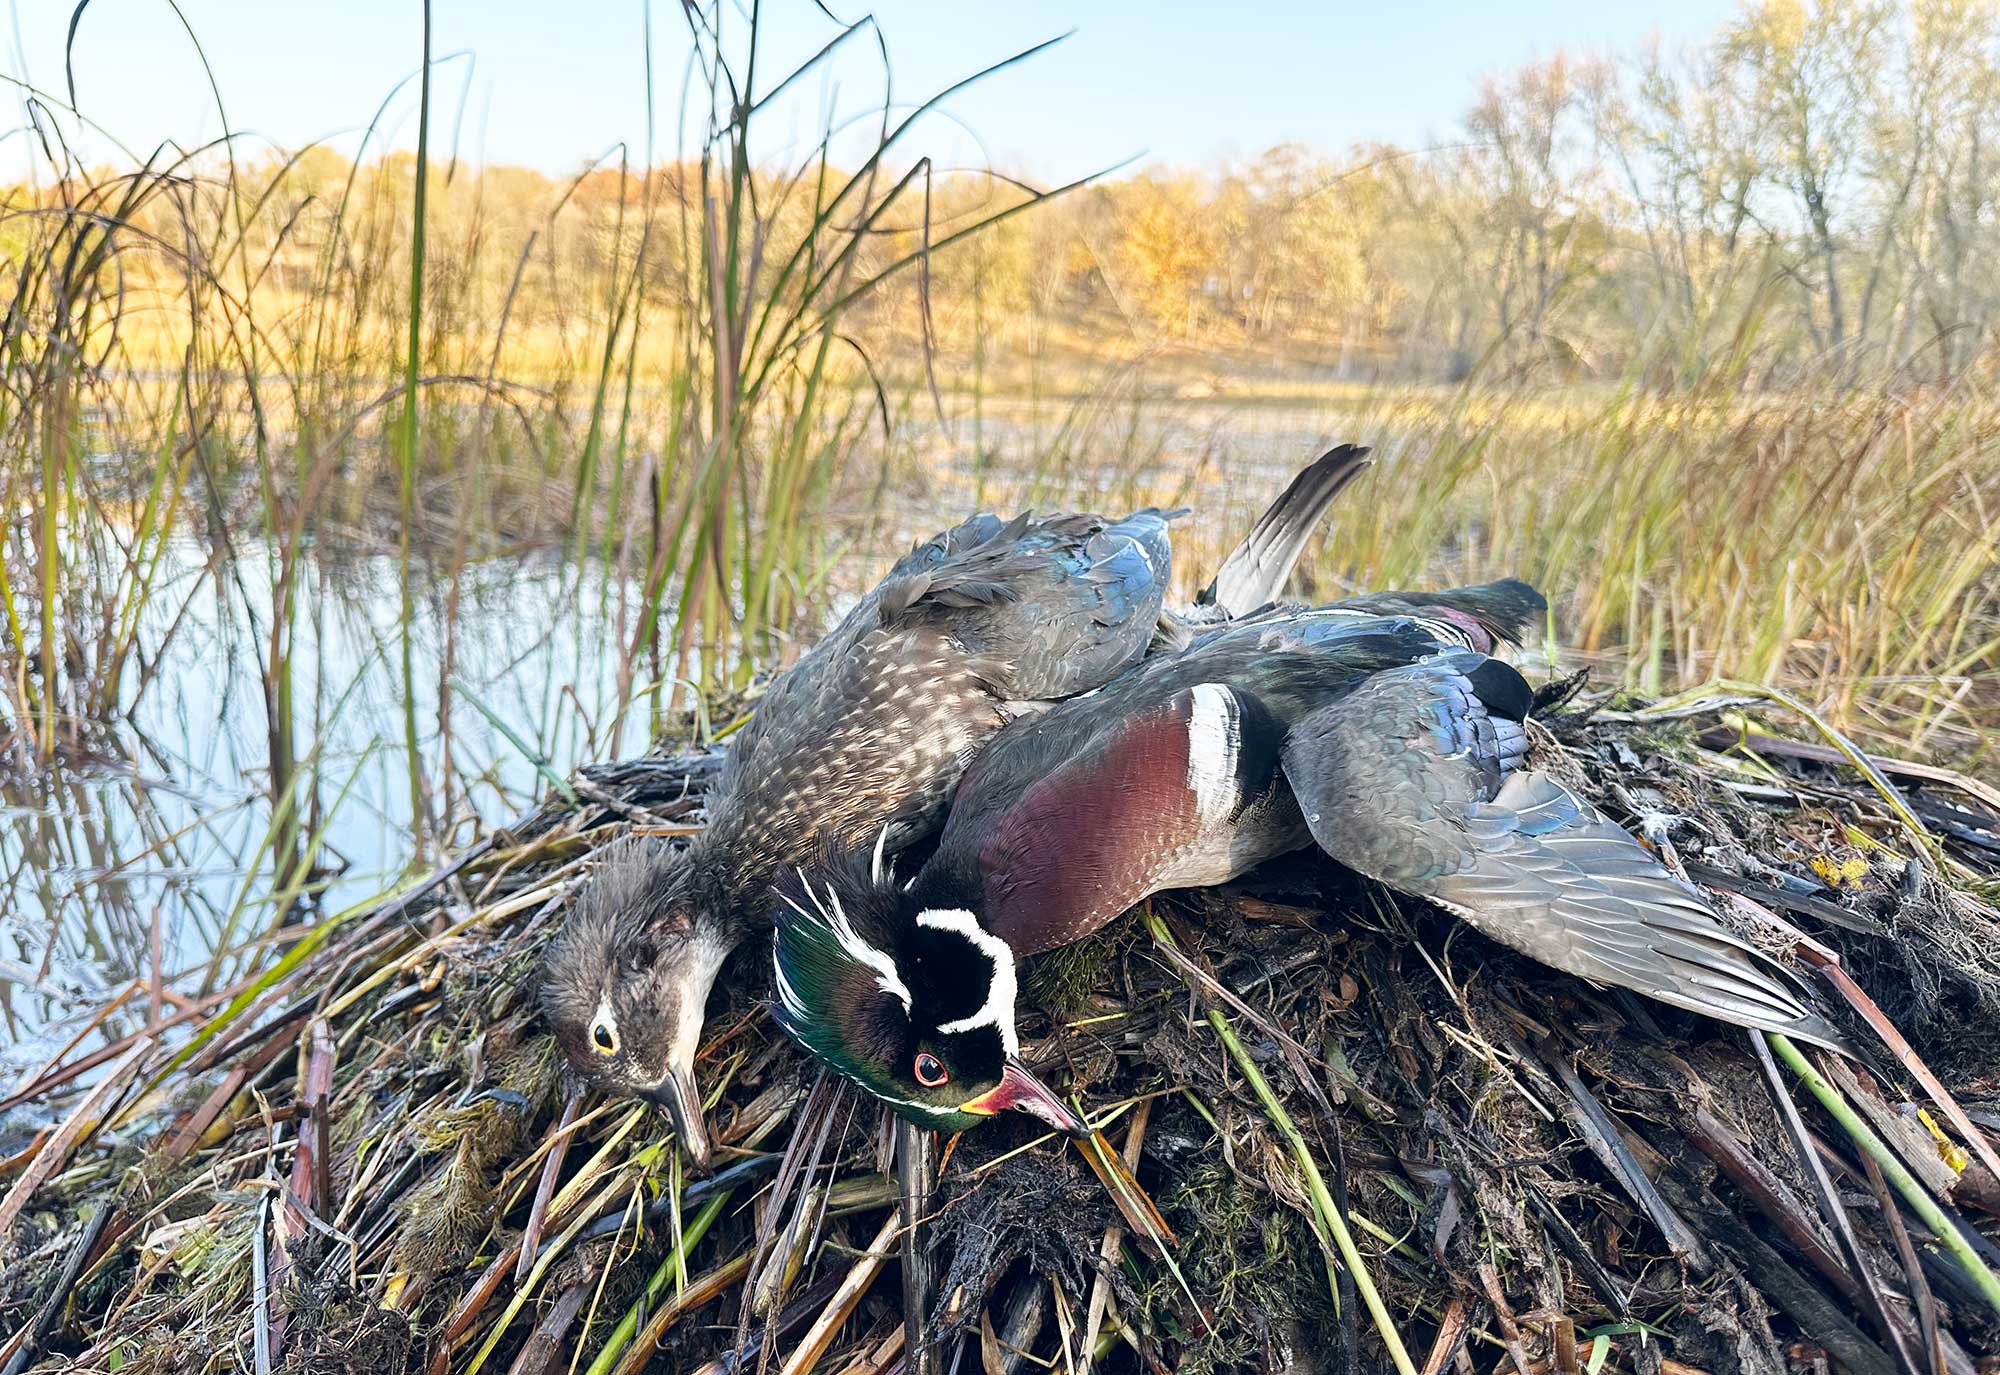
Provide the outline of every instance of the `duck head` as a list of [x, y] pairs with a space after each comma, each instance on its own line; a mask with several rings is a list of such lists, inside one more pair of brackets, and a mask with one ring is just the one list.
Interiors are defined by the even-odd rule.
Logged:
[[675, 857], [658, 838], [628, 837], [610, 846], [580, 893], [575, 910], [546, 953], [541, 998], [558, 1044], [573, 1068], [596, 1087], [652, 1100], [668, 1110], [690, 1159], [705, 1169], [712, 1153], [693, 1069], [708, 995], [735, 940], [701, 896], [698, 867]]
[[919, 1126], [964, 1131], [1007, 1109], [1021, 1109], [1069, 1135], [1088, 1134], [1084, 1122], [1021, 1063], [1015, 1024], [1016, 971], [1013, 951], [963, 907], [926, 906], [894, 883], [882, 864], [880, 847], [865, 867], [838, 856], [811, 873], [797, 871], [779, 885], [774, 950], [778, 1024], [817, 1059]]

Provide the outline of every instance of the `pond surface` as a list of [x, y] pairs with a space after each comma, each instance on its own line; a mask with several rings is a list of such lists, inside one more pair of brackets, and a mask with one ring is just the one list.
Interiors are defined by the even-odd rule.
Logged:
[[[77, 1033], [65, 1019], [141, 984], [104, 1030], [143, 1025], [155, 967], [171, 979], [273, 925], [269, 737], [260, 665], [270, 619], [271, 569], [262, 550], [217, 570], [193, 540], [173, 544], [165, 592], [148, 603], [145, 639], [166, 645], [109, 751], [0, 781], [0, 1095]], [[532, 752], [556, 771], [645, 747], [646, 705], [616, 715], [617, 670], [638, 596], [626, 582], [592, 565], [579, 571], [546, 554], [466, 566], [450, 612], [448, 586], [427, 586], [414, 618], [414, 702], [430, 812], [454, 816], [461, 839], [471, 817], [496, 825], [523, 813], [543, 786]], [[293, 647], [295, 754], [315, 780], [301, 823], [326, 874], [316, 907], [331, 912], [389, 887], [412, 861], [411, 789], [403, 739], [399, 580], [393, 556], [316, 558], [301, 598]], [[448, 752], [437, 706], [448, 648], [455, 683]], [[199, 993], [210, 980], [194, 975], [173, 985], [184, 996]], [[520, 739], [512, 742], [471, 700], [472, 695]]]

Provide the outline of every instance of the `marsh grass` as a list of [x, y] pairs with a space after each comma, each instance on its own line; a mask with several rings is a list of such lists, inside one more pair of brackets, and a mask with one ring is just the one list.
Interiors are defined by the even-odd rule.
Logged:
[[[0, 502], [12, 514], [0, 553], [8, 765], [24, 776], [58, 763], [120, 766], [145, 699], [185, 696], [165, 666], [200, 605], [231, 624], [232, 670], [262, 698], [267, 834], [242, 856], [280, 921], [325, 884], [312, 845], [345, 792], [340, 775], [314, 768], [346, 687], [326, 654], [344, 588], [336, 548], [394, 554], [397, 592], [389, 655], [400, 671], [401, 730], [369, 745], [405, 773], [411, 865], [493, 809], [471, 800], [489, 766], [458, 747], [459, 604], [475, 568], [524, 549], [562, 550], [575, 608], [618, 630], [549, 684], [532, 757], [546, 757], [551, 721], [568, 713], [584, 754], [694, 697], [744, 683], [756, 666], [788, 653], [793, 624], [816, 616], [839, 535], [825, 520], [830, 505], [870, 486], [854, 468], [886, 443], [890, 402], [843, 319], [886, 281], [921, 271], [926, 253], [1032, 206], [1035, 194], [931, 236], [910, 234], [932, 174], [921, 156], [892, 171], [912, 128], [942, 97], [879, 111], [875, 151], [851, 172], [833, 164], [833, 128], [792, 167], [765, 165], [756, 144], [770, 100], [849, 48], [880, 42], [868, 20], [839, 30], [802, 68], [772, 77], [758, 68], [760, 28], [719, 7], [682, 10], [700, 60], [678, 104], [689, 117], [674, 155], [587, 169], [531, 219], [458, 160], [430, 157], [431, 58], [374, 113], [353, 163], [317, 147], [259, 155], [234, 133], [195, 151], [164, 150], [115, 173], [82, 165], [64, 137], [89, 121], [54, 95], [22, 88], [46, 165], [0, 203], [9, 292], [0, 328]], [[408, 86], [417, 100], [417, 157], [377, 154]], [[176, 540], [207, 544], [199, 575], [166, 580]], [[442, 602], [442, 653], [418, 650], [419, 605]], [[616, 664], [608, 701], [576, 696], [602, 655]]]
[[[568, 765], [687, 719], [720, 726], [733, 693], [797, 653], [841, 596], [874, 580], [901, 546], [974, 508], [1196, 506], [1176, 540], [1189, 592], [1275, 485], [1330, 440], [1374, 444], [1378, 467], [1339, 507], [1303, 578], [1306, 593], [1526, 575], [1553, 594], [1545, 663], [1589, 663], [1600, 685], [1660, 694], [1728, 677], [1783, 690], [1867, 744], [1995, 777], [2000, 693], [2000, 406], [1990, 359], [1942, 380], [1848, 367], [1763, 386], [1764, 316], [1753, 301], [1719, 354], [1667, 339], [1620, 375], [1584, 383], [1478, 371], [1456, 386], [1322, 384], [1118, 333], [1108, 321], [1009, 315], [935, 296], [932, 269], [1053, 193], [1018, 192], [934, 221], [941, 179], [915, 151], [920, 119], [951, 91], [876, 115], [873, 151], [837, 160], [832, 130], [789, 166], [764, 161], [760, 130], [778, 92], [881, 37], [865, 20], [774, 81], [758, 70], [757, 21], [721, 4], [684, 10], [697, 53], [683, 142], [620, 152], [524, 211], [506, 173], [429, 150], [430, 62], [412, 76], [422, 132], [416, 158], [380, 152], [403, 87], [383, 101], [351, 162], [319, 147], [256, 155], [238, 137], [92, 169], [63, 140], [83, 119], [52, 94], [28, 92], [46, 165], [0, 203], [0, 482], [6, 802], [31, 814], [8, 854], [8, 894], [58, 921], [79, 906], [112, 914], [88, 955], [146, 949], [130, 980], [62, 1027], [33, 1099], [65, 1110], [143, 1036], [159, 1038], [109, 1090], [135, 1126], [199, 1068], [210, 1100], [182, 1117], [204, 1128], [151, 1158], [162, 1175], [257, 1131], [257, 1090], [307, 1081], [282, 1039], [310, 1007], [336, 1030], [343, 1200], [330, 1216], [385, 1284], [406, 1221], [412, 1117], [465, 1109], [482, 988], [453, 984], [453, 959], [469, 948], [501, 1014], [488, 1069], [546, 1121], [554, 1091], [522, 990], [533, 948], [618, 808], [495, 844], [493, 826], [531, 808], [463, 738], [477, 717], [561, 797]], [[168, 665], [199, 634], [259, 702], [264, 732], [246, 767], [262, 804], [169, 827], [145, 812], [143, 776], [175, 767], [131, 728], [142, 706], [182, 691]], [[554, 613], [612, 629], [508, 707], [462, 672], [484, 573], [530, 551], [553, 552], [565, 590]], [[157, 1280], [213, 1319], [250, 1301], [249, 1213], [233, 1198], [147, 1249], [133, 1311], [187, 1313], [147, 1295]], [[568, 1221], [677, 1191], [672, 1153], [629, 1115], [591, 1116], [559, 1214]], [[328, 837], [373, 767], [404, 780], [407, 857], [457, 855], [415, 894], [388, 875], [341, 876]], [[176, 968], [147, 912], [114, 896], [121, 875], [201, 866], [201, 837], [234, 823], [237, 872], [221, 898], [175, 889], [167, 920], [198, 929], [199, 960]], [[327, 647], [359, 626], [381, 634], [401, 717], [354, 753], [333, 749], [363, 671]], [[578, 1332], [653, 1330], [636, 1292], [587, 1289], [549, 1263], [514, 1298], [559, 1285]], [[523, 1335], [497, 1308], [466, 1307], [446, 1350], [497, 1352]], [[520, 1221], [542, 1155], [508, 1160], [495, 1215]], [[1193, 1313], [1112, 1313], [1111, 1338], [1193, 1329]], [[699, 1232], [683, 1218], [680, 1249], [648, 1253], [658, 1290], [681, 1282]], [[113, 1166], [80, 1146], [55, 1195], [84, 1198]], [[391, 615], [371, 621], [378, 594], [342, 551], [392, 567]], [[724, 1040], [721, 1095], [751, 1112], [731, 1074], [762, 1069]], [[436, 1319], [445, 1283], [430, 1272], [399, 1311]], [[107, 805], [87, 780], [103, 767], [130, 772], [132, 797]], [[146, 1344], [111, 1323], [87, 1335], [124, 1359]], [[376, 1103], [356, 1065], [387, 1067], [401, 1097]], [[456, 1146], [476, 1131], [455, 1117], [422, 1139]], [[369, 1016], [396, 1017], [404, 1048], [371, 1039]], [[584, 698], [598, 655], [613, 662], [607, 696]], [[506, 1272], [483, 1220], [469, 1252]], [[266, 1124], [258, 1147], [273, 1160], [297, 1140]], [[775, 1131], [795, 1106], [780, 1094], [756, 1109]], [[102, 822], [112, 804], [139, 817], [130, 835]], [[689, 799], [645, 796], [655, 821]], [[147, 1202], [144, 1225], [189, 1221]], [[723, 1028], [767, 1050], [750, 1020]], [[615, 1247], [653, 1246], [636, 1224]]]

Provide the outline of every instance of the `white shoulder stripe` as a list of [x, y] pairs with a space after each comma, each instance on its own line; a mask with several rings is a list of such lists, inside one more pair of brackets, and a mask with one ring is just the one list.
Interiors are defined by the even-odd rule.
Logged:
[[1241, 710], [1234, 691], [1224, 685], [1205, 683], [1193, 687], [1194, 707], [1188, 726], [1187, 787], [1194, 794], [1201, 817], [1209, 821], [1227, 814], [1238, 802], [1237, 766], [1242, 744]]
[[886, 842], [889, 834], [889, 823], [885, 822], [878, 835], [871, 859], [871, 881], [879, 885], [893, 881], [893, 872], [885, 861]]

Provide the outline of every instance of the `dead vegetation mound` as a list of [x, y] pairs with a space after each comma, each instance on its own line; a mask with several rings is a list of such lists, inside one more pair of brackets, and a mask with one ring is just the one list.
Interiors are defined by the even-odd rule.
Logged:
[[[6, 1106], [43, 1111], [46, 1130], [6, 1149], [5, 1369], [546, 1372], [946, 1369], [956, 1343], [961, 1369], [1378, 1371], [1427, 1371], [1987, 1372], [2000, 1348], [2000, 984], [2000, 792], [1928, 765], [1854, 767], [1842, 745], [1763, 734], [1728, 700], [1655, 711], [1570, 710], [1551, 724], [1586, 791], [1713, 890], [1745, 932], [1853, 976], [1909, 1043], [1901, 1055], [1820, 979], [1863, 1059], [1843, 1064], [1550, 973], [1439, 914], [1300, 855], [1229, 891], [1172, 895], [1030, 969], [1034, 1054], [1077, 1089], [1129, 1171], [1007, 1121], [951, 1142], [908, 1251], [880, 1116], [814, 1074], [768, 1021], [758, 950], [735, 962], [701, 1062], [725, 1169], [690, 1178], [652, 1106], [575, 1097], [535, 1011], [534, 962], [597, 848], [632, 827], [692, 828], [715, 755], [681, 751], [584, 771], [576, 790], [409, 891], [318, 925], [271, 970], [159, 1037], [114, 1045], [55, 1067]], [[922, 1304], [928, 1345], [914, 1361], [905, 1347], [904, 1305]]]

